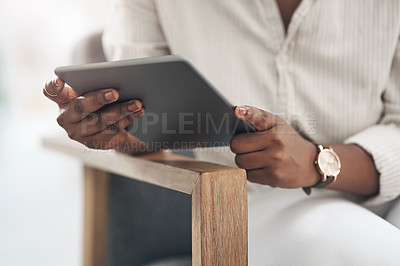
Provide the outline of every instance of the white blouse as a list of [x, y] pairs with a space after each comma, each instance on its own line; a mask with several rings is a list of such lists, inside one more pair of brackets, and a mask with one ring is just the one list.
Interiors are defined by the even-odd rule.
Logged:
[[[103, 44], [107, 58], [113, 60], [163, 55], [172, 53], [186, 56], [234, 105], [246, 104], [267, 110], [284, 118], [306, 138], [317, 143], [356, 143], [370, 153], [380, 174], [380, 193], [365, 203], [374, 205], [389, 201], [399, 196], [400, 190], [400, 0], [303, 0], [293, 16], [286, 34], [277, 4], [272, 0], [116, 0], [111, 10], [111, 14], [103, 36]], [[200, 157], [233, 165], [233, 156], [229, 149], [214, 151], [200, 152]]]

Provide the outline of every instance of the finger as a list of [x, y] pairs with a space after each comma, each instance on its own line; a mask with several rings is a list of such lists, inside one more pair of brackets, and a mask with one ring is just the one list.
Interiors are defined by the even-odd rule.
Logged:
[[46, 97], [55, 102], [61, 107], [63, 105], [79, 97], [79, 95], [76, 91], [69, 87], [65, 87], [65, 83], [59, 78], [55, 78], [45, 83], [43, 90], [43, 92]]
[[253, 152], [245, 154], [237, 155], [236, 155], [235, 159], [235, 163], [236, 163], [238, 167], [248, 170], [260, 169], [266, 166], [268, 162], [267, 163], [267, 158], [268, 158], [266, 153], [264, 149], [263, 151]]
[[283, 147], [283, 142], [280, 137], [279, 126], [277, 126], [269, 130], [251, 133], [245, 133], [239, 134], [233, 137], [230, 142], [230, 148], [233, 153], [238, 154], [244, 154], [251, 153], [268, 149], [272, 149], [277, 150], [275, 149]]
[[112, 138], [118, 134], [120, 134], [121, 130], [117, 127], [115, 125], [111, 125], [111, 126], [100, 132], [96, 134], [89, 136], [85, 136], [74, 140], [76, 140], [80, 142], [86, 146], [93, 149], [98, 149], [105, 150], [110, 149], [112, 148], [109, 143], [109, 142]]
[[133, 155], [138, 154], [145, 153], [149, 151], [146, 145], [135, 137], [124, 130], [122, 130], [120, 134], [118, 134], [111, 140], [110, 145], [112, 145], [112, 148], [120, 152]]
[[88, 93], [72, 101], [65, 106], [65, 111], [60, 115], [62, 120], [66, 122], [72, 123], [80, 121], [92, 113], [98, 110], [107, 104], [114, 102], [118, 99], [119, 95], [115, 89], [104, 89]]
[[142, 105], [140, 101], [136, 100], [131, 101], [115, 105], [103, 110], [90, 114], [81, 122], [75, 123], [81, 127], [82, 133], [86, 136], [93, 135], [109, 126], [117, 123], [119, 128], [123, 129], [135, 121], [144, 114], [144, 111], [141, 111]]
[[117, 127], [122, 130], [123, 129], [124, 129], [141, 117], [144, 115], [146, 109], [142, 108], [140, 110], [134, 113], [127, 116], [123, 119], [121, 120], [117, 123]]
[[263, 168], [259, 169], [249, 170], [246, 170], [247, 176], [247, 178], [249, 182], [256, 183], [264, 185], [268, 185], [272, 187], [276, 187], [276, 185], [274, 184], [272, 179], [268, 178], [267, 169]]
[[118, 128], [117, 124], [113, 124], [102, 131], [98, 133], [82, 139], [77, 141], [82, 143], [86, 146], [93, 149], [100, 149], [105, 150], [110, 149], [114, 149], [121, 152], [134, 155], [135, 154], [150, 152], [145, 144], [123, 129]]
[[265, 169], [261, 168], [262, 169], [246, 170], [247, 176], [247, 180], [254, 183], [264, 184], [265, 182], [264, 178], [265, 180], [266, 178]]
[[239, 106], [235, 108], [235, 114], [238, 118], [247, 122], [253, 125], [258, 131], [262, 131], [270, 129], [274, 127], [277, 123], [278, 117], [270, 113], [260, 109], [254, 107], [248, 106]]
[[261, 132], [249, 133], [245, 133], [239, 134], [233, 137], [232, 138], [230, 142], [230, 148], [233, 153], [238, 154], [250, 153], [251, 152], [260, 151], [266, 148], [266, 144], [264, 141], [260, 141], [260, 134], [262, 133], [264, 134], [269, 131], [263, 131]]
[[124, 130], [119, 130], [115, 131], [110, 129], [108, 129], [110, 133], [109, 137], [105, 140], [101, 133], [99, 133], [94, 136], [92, 136], [85, 141], [85, 145], [92, 148], [99, 149], [114, 149], [117, 151], [122, 152], [128, 154], [137, 154], [147, 152], [148, 150], [145, 144]]

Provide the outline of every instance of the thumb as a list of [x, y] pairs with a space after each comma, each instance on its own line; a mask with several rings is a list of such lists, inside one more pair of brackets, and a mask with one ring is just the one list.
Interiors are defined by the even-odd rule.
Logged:
[[55, 79], [48, 81], [45, 85], [43, 89], [43, 92], [46, 97], [55, 102], [61, 107], [64, 104], [68, 103], [73, 100], [79, 97], [79, 95], [76, 91], [69, 87], [65, 86], [65, 83], [59, 78], [55, 78]]
[[243, 105], [245, 106], [237, 106], [235, 109], [235, 114], [238, 118], [247, 122], [252, 125], [259, 131], [264, 131], [273, 128], [277, 124], [279, 117], [272, 114], [266, 111], [253, 107]]

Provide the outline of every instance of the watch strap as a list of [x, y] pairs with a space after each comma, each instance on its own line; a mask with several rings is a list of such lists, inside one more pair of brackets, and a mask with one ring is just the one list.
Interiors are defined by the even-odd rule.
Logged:
[[312, 186], [302, 188], [304, 192], [308, 195], [312, 194], [311, 193], [311, 188], [322, 188], [328, 185], [334, 181], [336, 179], [332, 176], [327, 176], [327, 178], [324, 183], [321, 179], [317, 184], [316, 184]]

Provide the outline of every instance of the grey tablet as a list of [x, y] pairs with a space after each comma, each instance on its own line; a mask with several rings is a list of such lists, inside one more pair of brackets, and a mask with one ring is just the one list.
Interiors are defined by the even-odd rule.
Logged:
[[179, 149], [199, 147], [228, 146], [233, 135], [245, 132], [255, 132], [254, 127], [236, 118], [234, 114], [234, 106], [227, 101], [188, 61], [177, 55], [166, 56], [90, 64], [74, 66], [60, 67], [55, 70], [55, 74], [82, 95], [91, 91], [106, 88], [114, 88], [118, 90], [120, 95], [119, 101], [125, 101], [133, 99], [141, 100], [146, 112], [144, 116], [127, 128], [129, 132], [153, 149]]

